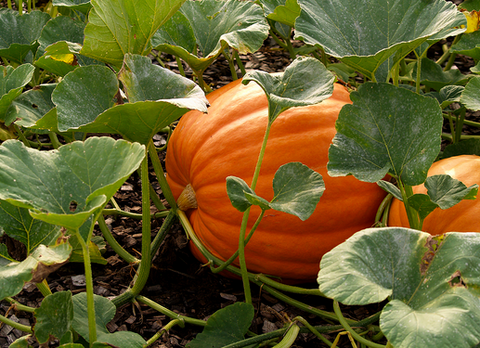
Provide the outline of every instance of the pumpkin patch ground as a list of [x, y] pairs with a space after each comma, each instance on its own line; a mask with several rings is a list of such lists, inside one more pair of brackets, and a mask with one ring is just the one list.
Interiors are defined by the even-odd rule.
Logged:
[[[234, 303], [239, 303], [245, 300], [242, 281], [213, 273], [194, 257], [185, 233], [177, 220], [154, 256], [148, 281], [141, 294], [179, 315], [205, 320], [218, 310]], [[250, 331], [259, 334], [270, 332], [283, 327], [294, 317], [302, 316], [312, 325], [331, 325], [337, 323], [319, 317], [309, 312], [308, 308], [300, 309], [274, 297], [260, 287], [252, 284], [252, 295], [255, 312]], [[106, 264], [92, 264], [94, 288], [96, 294], [109, 298], [120, 295], [134, 279], [136, 270], [118, 256], [108, 244], [103, 247], [99, 243]], [[160, 331], [172, 319], [139, 302], [119, 306], [113, 319], [106, 325], [109, 332], [131, 331], [139, 334], [147, 340]], [[283, 71], [292, 61], [288, 53], [280, 49], [270, 37], [260, 50], [253, 54], [239, 56], [247, 69], [258, 69], [269, 72]], [[132, 255], [140, 257], [142, 245], [142, 226], [140, 220], [117, 216], [106, 216], [106, 223], [119, 243]], [[74, 295], [85, 291], [84, 267], [82, 263], [71, 262], [48, 275], [48, 284], [53, 291], [70, 290]], [[113, 197], [124, 212], [140, 213], [142, 209], [141, 182], [139, 173], [132, 174]], [[149, 347], [160, 348], [185, 347], [203, 328], [186, 323], [185, 327], [176, 324]], [[205, 82], [217, 90], [232, 80], [228, 62], [221, 57], [204, 73]], [[382, 310], [386, 301], [375, 304], [355, 306], [341, 305], [342, 314], [348, 319], [362, 320]], [[8, 301], [0, 301], [0, 314], [28, 326], [33, 325], [34, 316], [24, 311], [17, 311]], [[306, 303], [317, 310], [334, 312], [333, 301], [319, 296], [288, 294], [295, 300]], [[29, 307], [37, 307], [44, 298], [35, 285], [27, 284], [15, 299]], [[7, 325], [0, 325], [0, 348], [8, 347], [15, 340], [25, 334]], [[329, 347], [311, 333], [301, 333], [292, 347], [315, 348]], [[6, 244], [12, 256], [19, 260], [25, 259], [25, 251], [19, 243], [3, 234], [0, 243]], [[466, 74], [475, 63], [472, 59], [459, 55], [454, 64]], [[240, 146], [247, 146], [250, 140], [248, 133], [237, 130], [235, 136]], [[437, 59], [443, 54], [442, 49], [443, 40], [429, 50], [432, 59]], [[178, 64], [172, 56], [163, 55], [167, 67], [178, 73]], [[152, 219], [152, 239], [158, 234], [164, 218]], [[336, 347], [352, 347], [351, 341], [347, 335], [341, 335]], [[154, 191], [161, 195], [153, 167], [149, 167]], [[166, 135], [157, 134], [154, 138], [156, 147], [166, 144]], [[463, 134], [480, 134], [480, 129], [464, 126]], [[328, 333], [325, 337], [332, 342], [343, 329]], [[166, 152], [161, 152], [159, 158], [168, 175], [168, 168], [165, 164]], [[318, 283], [301, 283], [305, 288], [318, 289]], [[468, 119], [479, 121], [480, 115], [470, 114]], [[386, 344], [387, 340], [380, 337], [374, 340], [380, 344]], [[186, 77], [192, 77], [192, 71], [185, 67]], [[444, 131], [449, 133], [448, 121], [445, 121]], [[94, 234], [102, 236], [97, 225]], [[54, 347], [59, 345], [58, 341], [48, 345]], [[151, 211], [155, 213], [156, 209], [152, 203]], [[452, 277], [451, 284], [458, 277]], [[293, 44], [300, 46], [300, 41]], [[0, 5], [6, 5], [0, 0]]]

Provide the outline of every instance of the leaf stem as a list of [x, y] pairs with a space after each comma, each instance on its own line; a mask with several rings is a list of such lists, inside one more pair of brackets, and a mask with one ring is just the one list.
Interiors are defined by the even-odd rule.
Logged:
[[125, 250], [116, 240], [113, 236], [106, 223], [103, 215], [100, 215], [99, 219], [97, 220], [98, 224], [103, 236], [107, 242], [120, 257], [125, 261], [130, 264], [136, 264], [140, 262], [139, 260]]
[[[245, 236], [250, 213], [250, 206], [244, 213], [242, 220], [239, 236], [239, 246], [238, 250], [239, 256], [239, 262], [245, 295], [245, 299], [246, 303], [252, 303], [250, 287], [248, 276], [247, 266], [245, 256]], [[252, 179], [251, 188], [254, 191], [257, 183], [266, 148], [267, 142], [271, 127], [272, 123], [269, 121], [265, 132], [264, 137], [257, 162]]]
[[5, 300], [13, 305], [15, 310], [24, 311], [24, 312], [33, 313], [35, 312], [35, 308], [27, 306], [22, 304], [10, 297], [6, 297]]
[[159, 248], [170, 228], [175, 220], [176, 216], [176, 214], [174, 210], [170, 210], [161, 227], [150, 246], [151, 250], [151, 255], [155, 255], [155, 254]]
[[191, 324], [193, 325], [202, 326], [202, 327], [206, 325], [206, 321], [198, 319], [192, 318], [178, 314], [161, 305], [150, 299], [141, 295], [136, 296], [137, 301], [147, 305], [152, 308], [165, 315], [173, 319], [177, 319], [185, 323]]
[[77, 236], [77, 239], [82, 249], [84, 260], [84, 264], [86, 283], [87, 307], [88, 314], [89, 338], [90, 348], [97, 339], [96, 328], [96, 322], [94, 301], [93, 278], [91, 267], [90, 256], [88, 245], [90, 241], [90, 233], [86, 242], [82, 237], [78, 229], [75, 232]]
[[334, 300], [333, 304], [334, 312], [335, 312], [337, 316], [339, 321], [345, 329], [347, 331], [352, 335], [352, 337], [361, 343], [369, 347], [374, 348], [386, 348], [386, 346], [370, 341], [361, 336], [355, 331], [349, 325], [341, 312], [338, 301]]
[[141, 168], [141, 179], [142, 201], [142, 256], [137, 273], [133, 281], [134, 283], [132, 287], [111, 301], [118, 307], [133, 300], [142, 290], [146, 283], [150, 274], [151, 262], [151, 230], [150, 207], [150, 184], [148, 176], [148, 159], [149, 157], [146, 152], [143, 161], [142, 159]]
[[228, 50], [228, 46], [221, 51], [229, 64], [231, 75], [234, 81], [238, 79], [238, 76], [234, 65], [234, 61], [233, 59], [227, 50]]
[[[127, 212], [120, 209], [103, 209], [102, 214], [105, 215], [109, 215], [116, 216], [118, 215], [131, 218], [134, 219], [138, 219], [138, 220], [142, 219], [142, 214]], [[162, 212], [157, 212], [153, 214], [151, 214], [151, 219], [166, 217], [168, 215], [169, 211], [160, 211]]]
[[47, 279], [43, 279], [43, 281], [39, 283], [36, 283], [37, 288], [40, 290], [41, 294], [45, 297], [52, 294], [52, 293], [46, 280]]
[[30, 326], [24, 325], [16, 322], [10, 319], [9, 319], [2, 315], [0, 315], [0, 322], [1, 322], [14, 328], [24, 332], [31, 333], [33, 332]]
[[295, 320], [292, 321], [298, 321], [304, 325], [306, 327], [316, 336], [324, 343], [328, 345], [330, 347], [332, 346], [332, 342], [331, 342], [327, 339], [307, 321], [303, 318], [303, 317], [299, 316], [293, 319]]
[[148, 156], [146, 153], [141, 165], [141, 179], [142, 201], [142, 257], [138, 271], [136, 280], [131, 290], [132, 294], [135, 296], [139, 294], [147, 282], [151, 266], [151, 251], [150, 247], [151, 243], [151, 230], [150, 207], [150, 184], [148, 176]]
[[181, 75], [181, 76], [185, 77], [186, 76], [185, 73], [181, 59], [177, 56], [175, 56], [178, 68]]
[[147, 343], [145, 347], [147, 347], [151, 345], [157, 341], [163, 334], [172, 328], [176, 325], [178, 325], [183, 328], [184, 327], [184, 323], [182, 320], [178, 319], [173, 319], [175, 320], [172, 320], [159, 331], [147, 341]]
[[412, 187], [408, 185], [404, 185], [400, 177], [397, 177], [398, 186], [400, 190], [407, 215], [410, 226], [410, 228], [414, 229], [421, 230], [422, 226], [420, 219], [416, 210], [411, 207], [409, 203], [409, 199], [413, 194]]
[[[171, 208], [176, 208], [176, 202], [172, 192], [166, 180], [163, 169], [161, 164], [154, 144], [152, 140], [150, 140], [147, 146], [149, 156], [155, 173], [159, 184], [162, 190], [164, 196]], [[148, 179], [148, 171], [147, 174], [147, 181]]]
[[[237, 249], [233, 255], [221, 265], [218, 267], [211, 266], [210, 268], [213, 273], [218, 273], [222, 271], [229, 265], [237, 258], [239, 254], [239, 250]], [[264, 216], [265, 210], [261, 210], [263, 211], [261, 213], [252, 227], [248, 235], [245, 240], [245, 245], [248, 245], [247, 244], [253, 235], [254, 232], [258, 226]]]

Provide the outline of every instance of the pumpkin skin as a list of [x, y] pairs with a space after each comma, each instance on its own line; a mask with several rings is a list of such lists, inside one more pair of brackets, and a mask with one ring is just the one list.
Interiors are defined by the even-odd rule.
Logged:
[[[375, 184], [361, 182], [351, 176], [331, 178], [327, 175], [328, 150], [335, 133], [335, 123], [341, 108], [350, 101], [346, 87], [336, 84], [332, 97], [316, 105], [289, 109], [280, 115], [272, 125], [260, 174], [255, 192], [269, 201], [273, 198], [272, 180], [279, 167], [289, 162], [301, 162], [322, 175], [326, 189], [313, 215], [303, 223], [298, 217], [269, 209], [245, 249], [247, 267], [249, 271], [277, 276], [288, 282], [315, 281], [319, 268], [319, 262], [324, 254], [359, 230], [369, 227], [373, 224], [377, 209], [386, 193]], [[250, 185], [268, 120], [268, 102], [263, 90], [255, 83], [251, 82], [245, 86], [238, 80], [209, 94], [210, 107], [207, 115], [197, 111], [191, 111], [182, 117], [172, 135], [167, 149], [166, 160], [167, 180], [175, 197], [178, 197], [187, 184], [191, 184], [196, 194], [198, 208], [188, 210], [187, 214], [196, 234], [206, 248], [214, 255], [224, 260], [228, 259], [238, 248], [239, 232], [243, 214], [232, 207], [226, 191], [226, 177], [230, 175], [240, 177]], [[251, 208], [247, 234], [260, 212], [258, 207]], [[202, 262], [206, 260], [191, 243], [193, 254]]]
[[[480, 203], [478, 199], [473, 200], [464, 200], [449, 209], [444, 210], [437, 208], [425, 218], [422, 228], [422, 230], [434, 235], [442, 234], [448, 232], [480, 232]], [[428, 176], [442, 174], [448, 174], [454, 178], [462, 182], [468, 187], [474, 184], [480, 184], [480, 157], [472, 155], [463, 155], [446, 158], [438, 161], [434, 163], [428, 172]], [[390, 209], [388, 225], [392, 226], [409, 227], [408, 218], [403, 204], [404, 203], [394, 198]], [[427, 189], [423, 185], [413, 187], [413, 193], [427, 193]]]

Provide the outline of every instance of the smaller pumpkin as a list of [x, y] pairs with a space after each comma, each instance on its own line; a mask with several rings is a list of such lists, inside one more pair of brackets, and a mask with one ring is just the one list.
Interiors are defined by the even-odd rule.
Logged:
[[[464, 200], [449, 209], [444, 210], [437, 208], [425, 218], [423, 225], [422, 230], [430, 233], [433, 235], [442, 234], [448, 232], [480, 232], [480, 201], [477, 199], [473, 200]], [[463, 155], [446, 158], [438, 161], [434, 163], [428, 172], [428, 176], [443, 174], [447, 174], [456, 179], [464, 183], [467, 187], [476, 184], [480, 184], [480, 157], [472, 155]], [[403, 202], [394, 199], [390, 208], [388, 226], [410, 227]], [[413, 187], [413, 193], [427, 193], [427, 189], [422, 185]]]

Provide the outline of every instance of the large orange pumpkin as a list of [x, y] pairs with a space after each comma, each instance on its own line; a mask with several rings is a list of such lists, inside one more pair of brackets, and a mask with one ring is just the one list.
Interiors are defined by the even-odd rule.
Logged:
[[[449, 209], [443, 210], [438, 208], [428, 215], [424, 221], [422, 230], [430, 233], [433, 235], [442, 234], [448, 232], [480, 232], [480, 201], [477, 199], [473, 200], [464, 200]], [[464, 155], [445, 158], [434, 163], [428, 172], [428, 176], [440, 174], [447, 174], [469, 186], [476, 184], [480, 184], [480, 157], [472, 155]], [[402, 201], [394, 199], [390, 209], [388, 225], [393, 226], [409, 227], [408, 218]], [[423, 185], [413, 187], [413, 193], [427, 193], [427, 189]]]
[[[350, 102], [348, 91], [342, 85], [335, 85], [333, 96], [317, 105], [290, 109], [281, 114], [272, 126], [260, 175], [255, 192], [269, 201], [273, 198], [272, 179], [280, 165], [295, 161], [302, 162], [323, 176], [326, 189], [313, 215], [303, 223], [298, 217], [273, 210], [267, 211], [261, 223], [246, 247], [246, 264], [250, 271], [278, 276], [287, 281], [315, 281], [322, 255], [344, 241], [354, 233], [373, 224], [377, 208], [386, 194], [375, 184], [361, 182], [352, 177], [329, 177], [327, 173], [328, 150], [335, 133], [335, 122], [343, 105]], [[226, 190], [226, 177], [232, 175], [242, 178], [250, 185], [267, 124], [267, 100], [262, 89], [254, 81], [244, 86], [238, 80], [207, 95], [211, 105], [207, 114], [195, 111], [189, 112], [182, 117], [173, 133], [168, 146], [166, 160], [167, 179], [176, 198], [189, 183], [196, 193], [198, 208], [189, 210], [187, 214], [197, 236], [210, 252], [221, 259], [227, 259], [237, 250], [242, 214], [231, 206]], [[250, 228], [261, 211], [253, 206], [250, 215], [249, 226]], [[193, 253], [201, 260], [205, 260], [193, 246]]]

